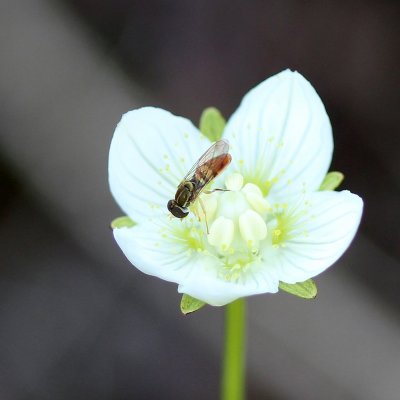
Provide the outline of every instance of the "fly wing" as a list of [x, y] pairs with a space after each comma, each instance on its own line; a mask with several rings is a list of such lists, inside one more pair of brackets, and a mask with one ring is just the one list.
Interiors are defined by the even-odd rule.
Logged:
[[221, 162], [222, 156], [229, 156], [229, 160], [226, 164], [222, 169], [224, 169], [229, 163], [231, 159], [228, 153], [229, 148], [229, 144], [226, 139], [221, 139], [208, 148], [205, 152], [192, 167], [183, 179], [183, 181], [193, 180], [193, 178], [199, 179], [198, 175], [199, 171], [204, 171], [201, 175], [201, 179], [207, 181], [201, 186], [204, 186], [223, 171], [218, 171], [218, 166]]

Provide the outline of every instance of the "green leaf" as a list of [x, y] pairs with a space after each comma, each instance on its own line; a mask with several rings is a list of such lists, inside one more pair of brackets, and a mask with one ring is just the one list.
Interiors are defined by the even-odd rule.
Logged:
[[225, 127], [226, 122], [219, 110], [213, 107], [209, 107], [204, 110], [200, 118], [199, 128], [202, 133], [212, 142], [218, 141], [222, 137], [223, 131]]
[[115, 219], [111, 222], [111, 228], [114, 229], [126, 227], [129, 228], [134, 226], [135, 224], [135, 222], [127, 216], [122, 216]]
[[333, 171], [327, 174], [324, 179], [319, 189], [320, 191], [333, 190], [334, 190], [340, 185], [344, 178], [344, 176], [341, 172]]
[[180, 305], [181, 312], [186, 315], [187, 314], [194, 312], [202, 308], [206, 303], [191, 296], [186, 294], [183, 294]]
[[317, 287], [315, 283], [312, 279], [310, 279], [303, 282], [294, 284], [290, 284], [283, 282], [279, 282], [279, 288], [284, 291], [293, 295], [306, 299], [314, 299], [317, 295]]

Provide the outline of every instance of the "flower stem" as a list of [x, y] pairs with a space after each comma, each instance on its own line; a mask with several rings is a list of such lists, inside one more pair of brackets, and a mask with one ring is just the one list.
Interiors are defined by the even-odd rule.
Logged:
[[224, 357], [223, 364], [222, 387], [221, 400], [244, 400], [245, 396], [245, 299], [239, 299], [226, 306], [225, 327]]

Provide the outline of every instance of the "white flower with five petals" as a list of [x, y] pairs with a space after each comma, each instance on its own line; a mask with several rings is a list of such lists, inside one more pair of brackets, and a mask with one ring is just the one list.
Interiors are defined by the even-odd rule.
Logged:
[[[266, 80], [250, 91], [227, 123], [222, 138], [229, 140], [232, 162], [215, 183], [214, 187], [228, 189], [200, 195], [205, 211], [205, 216], [196, 201], [188, 217], [181, 220], [171, 217], [166, 208], [168, 200], [174, 197], [177, 187], [192, 165], [212, 143], [189, 121], [161, 109], [148, 107], [128, 112], [117, 126], [111, 145], [109, 160], [109, 180], [112, 193], [122, 209], [137, 224], [133, 226], [114, 229], [114, 237], [130, 262], [143, 272], [178, 284], [178, 291], [213, 305], [224, 305], [238, 298], [255, 294], [278, 292], [279, 282], [291, 284], [305, 281], [321, 273], [335, 262], [347, 248], [355, 235], [361, 218], [363, 204], [361, 198], [347, 191], [318, 191], [331, 163], [333, 142], [330, 122], [321, 100], [311, 85], [299, 73], [286, 70]], [[207, 234], [205, 217], [210, 228]]]

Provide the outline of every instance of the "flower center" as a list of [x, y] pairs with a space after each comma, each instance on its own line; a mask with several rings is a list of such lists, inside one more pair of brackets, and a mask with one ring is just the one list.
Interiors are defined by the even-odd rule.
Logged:
[[[191, 230], [185, 230], [185, 240], [189, 246], [191, 251], [204, 252], [217, 258], [222, 263], [223, 267], [219, 273], [222, 278], [231, 281], [238, 281], [249, 268], [257, 268], [259, 262], [264, 263], [271, 259], [280, 248], [284, 247], [288, 240], [300, 235], [307, 235], [302, 222], [304, 214], [308, 214], [310, 205], [302, 199], [290, 207], [284, 203], [275, 203], [271, 205], [258, 185], [251, 183], [244, 184], [243, 176], [238, 173], [233, 173], [225, 179], [225, 190], [217, 190], [210, 192], [203, 192], [198, 200], [191, 206], [191, 210], [200, 221], [201, 225], [196, 225], [194, 219], [190, 219]], [[201, 226], [208, 228], [208, 234], [202, 234]]]
[[259, 257], [260, 244], [267, 239], [267, 217], [272, 210], [268, 202], [263, 196], [262, 192], [257, 185], [250, 183], [243, 185], [243, 176], [238, 173], [234, 173], [226, 178], [225, 183], [226, 191], [217, 190], [209, 194], [204, 193], [195, 204], [193, 211], [203, 222], [206, 218], [209, 231], [206, 240], [208, 251], [214, 254], [221, 259], [226, 267], [224, 273], [225, 278], [236, 280], [247, 265]]
[[[238, 252], [255, 254], [258, 252], [260, 242], [266, 238], [267, 234], [266, 215], [270, 209], [268, 202], [263, 198], [261, 190], [256, 185], [248, 183], [243, 187], [243, 176], [237, 173], [235, 173], [227, 177], [225, 184], [227, 191], [223, 192], [215, 192], [210, 195], [217, 199], [217, 204], [211, 220], [209, 222], [209, 229], [208, 242], [222, 255], [231, 255]], [[208, 219], [207, 207], [205, 207], [206, 217]]]

